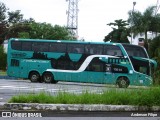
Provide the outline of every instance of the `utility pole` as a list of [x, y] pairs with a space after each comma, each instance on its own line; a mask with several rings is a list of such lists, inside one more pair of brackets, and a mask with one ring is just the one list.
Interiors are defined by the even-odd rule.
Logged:
[[[132, 17], [132, 21], [134, 21], [134, 17], [133, 12], [134, 14], [134, 8], [136, 4], [136, 2], [133, 2]], [[132, 24], [131, 29], [131, 44], [133, 44], [133, 27], [132, 29], [133, 25]]]
[[155, 12], [155, 16], [156, 16], [158, 12], [160, 7], [159, 2], [159, 0], [157, 0]]
[[67, 16], [68, 14], [67, 19], [67, 28], [76, 39], [78, 39], [78, 0], [66, 0], [68, 3], [68, 7]]

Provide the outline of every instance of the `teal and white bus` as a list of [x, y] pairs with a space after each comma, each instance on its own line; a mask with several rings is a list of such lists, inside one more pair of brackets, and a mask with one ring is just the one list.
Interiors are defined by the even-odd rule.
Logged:
[[156, 61], [149, 59], [148, 55], [145, 49], [139, 46], [127, 44], [114, 43], [96, 42], [67, 41], [63, 40], [62, 41], [56, 40], [49, 40], [27, 39], [21, 39], [11, 38], [8, 42], [7, 64], [8, 64], [7, 74], [10, 76], [20, 78], [29, 78], [33, 82], [57, 83], [59, 81], [83, 82], [88, 83], [115, 84], [121, 87], [127, 87], [130, 85], [136, 85], [147, 86], [152, 85], [151, 68], [156, 66]]

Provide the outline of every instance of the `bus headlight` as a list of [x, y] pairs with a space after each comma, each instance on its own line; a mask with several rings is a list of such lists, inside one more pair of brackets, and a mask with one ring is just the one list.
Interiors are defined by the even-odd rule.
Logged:
[[133, 70], [131, 70], [130, 69], [129, 74], [133, 74]]

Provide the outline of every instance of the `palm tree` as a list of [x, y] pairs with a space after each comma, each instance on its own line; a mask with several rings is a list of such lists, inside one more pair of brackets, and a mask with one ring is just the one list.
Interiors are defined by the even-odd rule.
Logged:
[[156, 6], [152, 6], [148, 7], [142, 14], [140, 11], [129, 11], [128, 15], [129, 13], [128, 23], [130, 23], [132, 31], [130, 31], [134, 33], [134, 37], [138, 35], [138, 34], [142, 34], [140, 35], [144, 34], [145, 36], [145, 38], [146, 42], [148, 38], [147, 37], [147, 33], [148, 31], [157, 32], [158, 30], [158, 26], [160, 26], [160, 16], [159, 14], [155, 14]]
[[[125, 43], [129, 43], [129, 41], [127, 37], [128, 36], [130, 36], [129, 31], [129, 30], [126, 26], [130, 25], [127, 23], [127, 21], [120, 19], [119, 20], [115, 20], [114, 23], [110, 23], [106, 25], [111, 26], [116, 26], [111, 28], [114, 29], [106, 36], [105, 36], [104, 40], [105, 42], [109, 41], [114, 42]], [[118, 28], [115, 28], [116, 27]]]

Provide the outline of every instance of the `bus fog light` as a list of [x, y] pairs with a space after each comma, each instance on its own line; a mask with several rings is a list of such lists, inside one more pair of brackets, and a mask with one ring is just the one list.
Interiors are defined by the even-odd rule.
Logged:
[[143, 80], [139, 80], [140, 83], [143, 84]]

